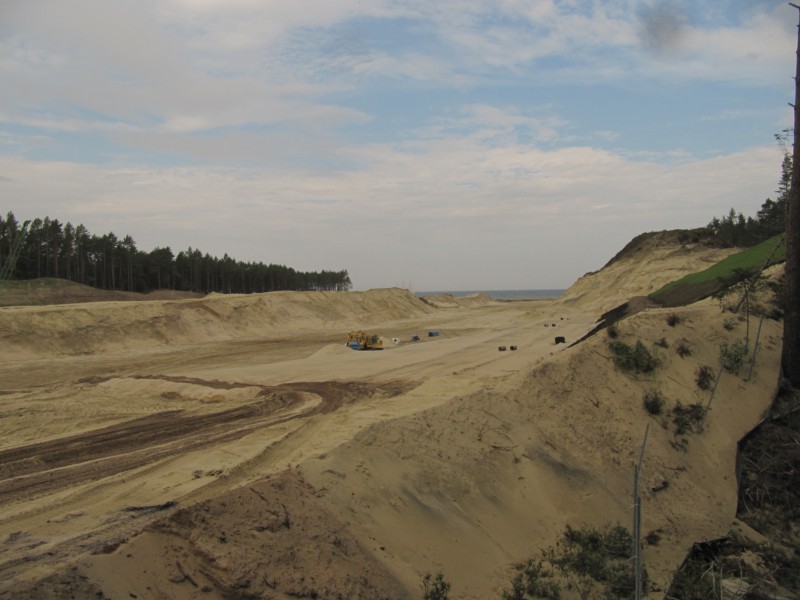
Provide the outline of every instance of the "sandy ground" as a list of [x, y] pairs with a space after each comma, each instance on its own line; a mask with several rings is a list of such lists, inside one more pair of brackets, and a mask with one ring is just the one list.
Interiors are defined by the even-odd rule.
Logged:
[[[615, 369], [605, 332], [569, 347], [592, 328], [600, 312], [711, 260], [700, 248], [677, 252], [657, 252], [645, 260], [586, 276], [559, 300], [495, 302], [483, 297], [421, 301], [400, 288], [357, 293], [280, 293], [173, 301], [121, 302], [0, 308], [0, 598], [219, 598], [418, 598], [423, 573], [441, 571], [452, 585], [451, 598], [493, 598], [509, 582], [512, 565], [555, 543], [566, 525], [630, 523], [632, 468], [649, 425], [643, 477], [643, 531], [659, 533], [659, 544], [645, 547], [644, 558], [656, 598], [693, 542], [726, 534], [736, 510], [736, 443], [767, 410], [777, 379], [782, 324], [764, 320], [753, 370], [721, 378], [702, 431], [677, 435], [668, 416], [651, 417], [641, 406], [644, 393], [658, 390], [667, 407], [709, 402], [710, 395], [694, 383], [700, 365], [718, 366], [718, 344], [744, 337], [749, 325], [707, 300], [686, 308], [646, 310], [619, 324], [619, 340], [645, 343], [662, 361], [655, 374], [632, 376]], [[387, 343], [384, 351], [356, 352], [343, 346], [347, 331], [355, 327], [380, 334]], [[683, 343], [692, 353], [681, 358], [674, 349]], [[679, 315], [678, 325], [667, 325], [667, 314]], [[759, 321], [751, 319], [748, 332], [752, 339]]]

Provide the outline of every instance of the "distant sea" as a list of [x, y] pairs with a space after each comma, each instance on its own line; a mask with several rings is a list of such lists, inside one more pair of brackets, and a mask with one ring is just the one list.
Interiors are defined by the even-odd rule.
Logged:
[[474, 294], [483, 294], [497, 300], [518, 300], [541, 299], [554, 298], [559, 296], [564, 293], [565, 289], [532, 289], [530, 290], [492, 290], [450, 291], [425, 291], [415, 292], [415, 296], [419, 297], [443, 294], [448, 294], [456, 297]]

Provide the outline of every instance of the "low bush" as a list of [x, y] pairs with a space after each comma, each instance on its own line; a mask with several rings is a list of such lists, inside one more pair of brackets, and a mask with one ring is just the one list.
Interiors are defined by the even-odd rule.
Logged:
[[555, 557], [554, 564], [564, 572], [572, 572], [591, 579], [605, 587], [606, 597], [628, 598], [634, 591], [634, 578], [629, 563], [632, 544], [632, 536], [621, 524], [614, 527], [607, 526], [602, 532], [588, 527], [578, 530], [568, 526], [562, 539], [559, 543], [560, 555]]
[[671, 313], [667, 316], [666, 320], [667, 324], [671, 327], [675, 327], [676, 325], [680, 323], [680, 318], [677, 314], [673, 313]]
[[528, 559], [525, 563], [515, 565], [516, 574], [512, 580], [510, 590], [502, 590], [501, 600], [520, 600], [533, 599], [560, 600], [561, 594], [560, 585], [553, 578], [553, 572], [545, 568], [541, 560]]
[[691, 348], [687, 340], [682, 338], [678, 343], [676, 347], [676, 351], [679, 356], [683, 358], [688, 357], [686, 356], [691, 356], [692, 352]]
[[719, 353], [721, 365], [724, 370], [732, 374], [738, 374], [748, 354], [748, 350], [744, 340], [739, 339], [731, 344], [724, 340], [720, 346]]
[[701, 365], [698, 370], [696, 377], [696, 382], [698, 387], [703, 390], [710, 390], [715, 378], [714, 372], [712, 368], [706, 365]]
[[[607, 525], [601, 530], [587, 527], [576, 529], [568, 525], [554, 547], [543, 550], [541, 560], [530, 559], [515, 566], [516, 573], [511, 583], [511, 588], [502, 591], [502, 600], [531, 600], [535, 598], [557, 600], [562, 596], [559, 582], [565, 583], [571, 598], [577, 593], [582, 598], [630, 598], [634, 591], [635, 581], [630, 565], [630, 558], [633, 539], [628, 530], [620, 525], [613, 526]], [[646, 583], [646, 571], [642, 570], [643, 580]]]
[[637, 341], [633, 348], [623, 342], [614, 340], [610, 345], [612, 351], [615, 364], [622, 370], [637, 373], [648, 373], [654, 371], [658, 364], [658, 360], [647, 348], [641, 341]]
[[665, 337], [661, 337], [656, 343], [655, 341], [655, 345], [665, 349], [669, 347], [669, 343]]
[[441, 572], [437, 573], [435, 577], [429, 572], [424, 575], [422, 584], [423, 590], [423, 600], [447, 600], [450, 588], [450, 584], [445, 580], [443, 575]]
[[664, 400], [660, 393], [656, 389], [645, 393], [643, 400], [644, 407], [649, 414], [655, 416], [662, 414], [664, 404]]
[[705, 417], [706, 412], [705, 408], [702, 404], [697, 403], [685, 406], [678, 402], [676, 406], [672, 409], [673, 420], [676, 435], [682, 435], [690, 431], [697, 433], [699, 432], [699, 428]]

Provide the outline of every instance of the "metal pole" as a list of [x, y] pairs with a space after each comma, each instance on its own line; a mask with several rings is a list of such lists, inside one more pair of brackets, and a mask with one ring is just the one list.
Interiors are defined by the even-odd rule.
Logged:
[[634, 576], [635, 588], [635, 600], [641, 600], [643, 595], [642, 566], [641, 539], [641, 499], [639, 493], [639, 487], [640, 475], [649, 429], [649, 422], [646, 427], [638, 461], [634, 466], [633, 505], [633, 545], [632, 552]]
[[750, 367], [746, 381], [750, 381], [753, 372], [754, 366], [756, 359], [756, 355], [758, 348], [761, 330], [764, 318], [763, 313], [760, 318], [752, 355]]

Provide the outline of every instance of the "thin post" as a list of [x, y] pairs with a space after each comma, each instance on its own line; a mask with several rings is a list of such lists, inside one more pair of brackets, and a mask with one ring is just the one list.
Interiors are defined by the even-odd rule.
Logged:
[[646, 428], [638, 462], [634, 464], [633, 505], [633, 514], [632, 553], [635, 588], [635, 600], [641, 600], [643, 595], [642, 566], [641, 543], [641, 499], [639, 493], [639, 488], [640, 476], [649, 429], [649, 422]]
[[760, 318], [753, 350], [750, 367], [746, 381], [748, 381], [751, 379], [753, 371], [756, 358], [756, 354], [758, 349], [759, 341], [764, 317], [763, 312]]

